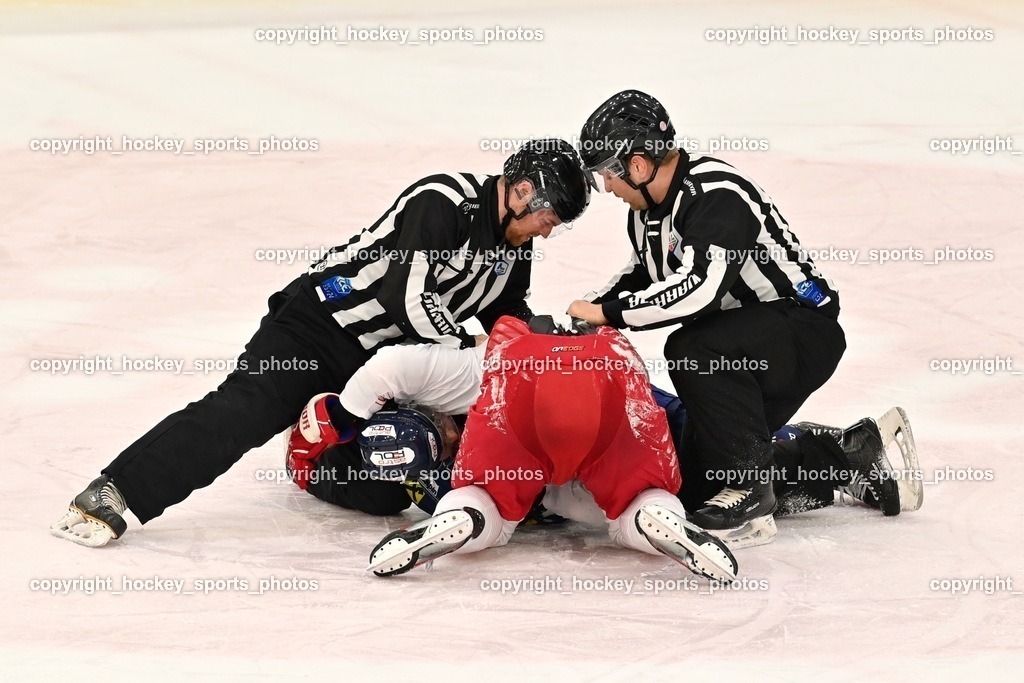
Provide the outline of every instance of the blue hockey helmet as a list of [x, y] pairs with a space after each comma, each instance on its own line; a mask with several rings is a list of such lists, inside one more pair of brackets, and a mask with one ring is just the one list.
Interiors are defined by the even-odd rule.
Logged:
[[416, 478], [425, 470], [432, 468], [441, 456], [444, 445], [436, 417], [426, 410], [409, 407], [400, 407], [394, 410], [380, 410], [364, 423], [357, 438], [363, 461], [363, 467], [371, 479], [389, 481], [403, 481], [408, 478]]

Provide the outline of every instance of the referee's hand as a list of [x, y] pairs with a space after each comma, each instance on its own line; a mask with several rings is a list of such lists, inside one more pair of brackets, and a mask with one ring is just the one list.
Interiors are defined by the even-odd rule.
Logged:
[[566, 313], [572, 317], [584, 320], [594, 325], [603, 325], [609, 322], [603, 313], [602, 305], [595, 304], [582, 300], [575, 300], [570, 306]]

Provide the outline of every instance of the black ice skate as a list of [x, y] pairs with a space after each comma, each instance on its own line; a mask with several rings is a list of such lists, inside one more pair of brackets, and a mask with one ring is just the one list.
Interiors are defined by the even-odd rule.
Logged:
[[892, 445], [898, 450], [903, 461], [903, 468], [897, 480], [902, 511], [915, 511], [921, 508], [923, 501], [923, 475], [920, 469], [915, 441], [907, 414], [901, 407], [894, 407], [881, 416], [877, 422], [883, 445], [887, 452]]
[[675, 560], [695, 573], [711, 580], [731, 581], [736, 578], [738, 567], [736, 559], [721, 540], [663, 506], [656, 504], [643, 506], [636, 514], [635, 522], [638, 529], [656, 549]]
[[[914, 439], [906, 412], [895, 406], [878, 419], [864, 418], [845, 430], [812, 423], [798, 423], [797, 428], [835, 439], [842, 448], [854, 472], [849, 484], [838, 488], [841, 502], [849, 496], [883, 512], [887, 516], [897, 516], [901, 510], [916, 511], [923, 503], [923, 486]], [[903, 460], [903, 469], [895, 470], [887, 455], [887, 448], [894, 444], [899, 450]]]
[[826, 436], [838, 443], [842, 443], [843, 428], [811, 422], [801, 422], [793, 425], [793, 427], [803, 432], [810, 432], [817, 436]]
[[777, 506], [771, 483], [754, 483], [750, 488], [744, 489], [725, 488], [706, 502], [706, 506], [692, 515], [693, 523], [712, 533], [733, 548], [743, 548], [771, 543], [777, 532], [773, 514]]
[[124, 534], [127, 528], [123, 515], [127, 507], [122, 495], [107, 475], [102, 475], [89, 484], [87, 488], [75, 498], [69, 506], [68, 512], [51, 526], [51, 532], [57, 536], [88, 547], [100, 547]]
[[484, 527], [484, 517], [477, 509], [467, 507], [445, 512], [401, 530], [388, 534], [373, 550], [367, 570], [378, 576], [390, 576], [404, 573], [419, 565], [458, 549], [471, 539], [479, 536]]
[[870, 418], [865, 418], [843, 431], [840, 443], [846, 456], [854, 470], [850, 482], [845, 486], [839, 488], [841, 502], [846, 495], [854, 498], [873, 508], [882, 510], [884, 516], [894, 516], [900, 513], [900, 498], [897, 482], [891, 465], [886, 456], [877, 422]]

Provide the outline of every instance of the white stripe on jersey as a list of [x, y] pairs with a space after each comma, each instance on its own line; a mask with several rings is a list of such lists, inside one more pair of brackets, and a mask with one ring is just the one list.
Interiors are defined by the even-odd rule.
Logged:
[[358, 336], [357, 339], [364, 349], [369, 350], [374, 347], [385, 341], [393, 339], [402, 335], [400, 328], [396, 325], [365, 333]]
[[[775, 263], [787, 278], [794, 285], [807, 279], [799, 264], [782, 254], [783, 246], [769, 234], [764, 215], [759, 204], [740, 186], [730, 181], [718, 181], [700, 184], [706, 193], [718, 189], [728, 189], [744, 200], [760, 224], [760, 231], [757, 237], [757, 243], [765, 247]], [[745, 284], [756, 292], [761, 302], [778, 298], [778, 292], [749, 257], [744, 261], [740, 274]], [[788, 225], [774, 209], [772, 218], [779, 227], [788, 248], [796, 251]], [[770, 206], [774, 207], [770, 199], [763, 190], [750, 180], [746, 178], [760, 195], [757, 199]], [[723, 164], [703, 164], [718, 170], [736, 172]]]
[[453, 312], [456, 317], [460, 316], [463, 312], [467, 310], [473, 301], [479, 297], [480, 304], [480, 308], [484, 308], [495, 300], [500, 294], [503, 288], [503, 284], [508, 278], [511, 271], [511, 266], [504, 274], [496, 276], [495, 281], [495, 286], [488, 287], [486, 293], [482, 292], [487, 286], [490, 271], [494, 268], [494, 264], [484, 267], [471, 294], [464, 303]]
[[[656, 323], [664, 319], [666, 310], [674, 317], [682, 317], [695, 314], [716, 301], [718, 290], [722, 285], [727, 269], [724, 250], [712, 244], [708, 251], [717, 255], [712, 258], [708, 267], [706, 279], [693, 288], [681, 293], [682, 298], [677, 297], [667, 306], [654, 305], [637, 309], [632, 308], [623, 310], [623, 320], [628, 326], [637, 327]], [[659, 284], [656, 289], [648, 288], [642, 300], [647, 301], [654, 299], [661, 293], [684, 284], [692, 273], [694, 258], [693, 247], [688, 245], [683, 250], [683, 265], [677, 272]]]
[[[435, 307], [439, 312], [446, 307], [440, 296], [434, 291], [423, 291], [422, 284], [429, 276], [431, 268], [426, 251], [416, 251], [412, 257], [406, 291], [404, 298], [410, 324], [418, 335], [428, 338], [435, 337], [440, 334], [453, 335], [457, 327], [454, 320], [450, 321], [452, 329], [438, 329], [426, 308], [430, 301], [435, 302]], [[439, 342], [457, 349], [462, 345], [458, 338], [452, 336]], [[447, 315], [438, 315], [443, 320], [447, 320]]]
[[[456, 204], [463, 202], [463, 197], [450, 187], [441, 183], [430, 183], [415, 189], [400, 199], [395, 206], [381, 221], [375, 230], [369, 230], [361, 231], [356, 237], [355, 242], [345, 246], [344, 250], [336, 252], [327, 260], [323, 261], [323, 267], [350, 262], [351, 257], [358, 258], [360, 252], [367, 252], [376, 243], [391, 234], [395, 230], [394, 217], [403, 211], [409, 200], [423, 192], [432, 190], [441, 193]], [[317, 272], [316, 266], [310, 266], [309, 273]], [[361, 276], [365, 266], [356, 277]], [[460, 182], [466, 182], [460, 178]]]
[[[462, 189], [467, 199], [477, 199], [478, 197], [476, 190], [468, 181], [466, 181], [462, 174], [455, 173], [450, 176], [456, 180], [456, 181]], [[485, 182], [488, 176], [479, 174], [474, 176], [475, 180], [481, 185]], [[456, 203], [461, 203], [461, 199], [456, 201]]]

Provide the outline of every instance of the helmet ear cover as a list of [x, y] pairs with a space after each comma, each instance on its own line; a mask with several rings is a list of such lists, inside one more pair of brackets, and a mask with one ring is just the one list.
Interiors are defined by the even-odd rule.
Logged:
[[364, 423], [357, 437], [364, 468], [371, 480], [399, 481], [417, 477], [424, 471], [432, 468], [439, 459], [443, 449], [442, 435], [436, 422], [423, 410], [407, 407], [401, 407], [395, 410], [380, 410]]

